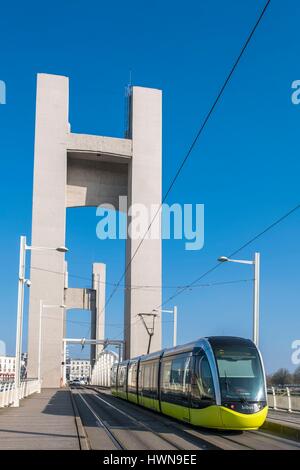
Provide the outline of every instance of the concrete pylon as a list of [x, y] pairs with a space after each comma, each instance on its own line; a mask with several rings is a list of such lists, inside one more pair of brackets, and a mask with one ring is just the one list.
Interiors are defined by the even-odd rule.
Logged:
[[[96, 206], [107, 203], [119, 206], [119, 196], [128, 196], [129, 205], [137, 203], [144, 205], [149, 211], [152, 204], [161, 204], [161, 91], [147, 88], [132, 87], [130, 102], [129, 133], [125, 139], [72, 133], [68, 122], [69, 82], [67, 77], [38, 73], [37, 84], [32, 227], [32, 246], [56, 248], [65, 244], [66, 209], [72, 207]], [[126, 357], [132, 357], [146, 352], [148, 336], [138, 314], [152, 309], [161, 303], [161, 289], [145, 290], [131, 288], [137, 285], [161, 285], [161, 239], [144, 240], [126, 275], [125, 323]], [[39, 300], [59, 306], [64, 300], [65, 271], [64, 254], [55, 251], [32, 251], [31, 262], [31, 279], [32, 283], [30, 295], [28, 344], [28, 377], [36, 377], [38, 366], [38, 344]], [[51, 308], [51, 315], [44, 315], [42, 326], [42, 352], [41, 371], [43, 379], [43, 387], [57, 387], [61, 384], [62, 373], [64, 318], [62, 308]], [[161, 348], [161, 320], [157, 316], [151, 351]], [[126, 259], [127, 265], [140, 241], [128, 239], [126, 245]], [[99, 305], [99, 319], [104, 307]]]
[[[92, 311], [92, 320], [91, 339], [96, 339], [105, 340], [105, 322], [106, 280], [106, 265], [102, 263], [93, 263], [92, 284], [92, 288], [96, 293], [94, 309]], [[91, 363], [92, 367], [100, 352], [104, 349], [102, 345], [91, 345]]]
[[[162, 95], [161, 90], [133, 87], [130, 103], [129, 116], [129, 134], [132, 141], [132, 158], [128, 165], [128, 206], [141, 204], [149, 210], [149, 224], [154, 214], [150, 212], [151, 205], [156, 206], [161, 205], [162, 193]], [[150, 312], [161, 303], [161, 289], [136, 289], [135, 286], [144, 285], [160, 286], [162, 281], [162, 269], [160, 227], [160, 217], [158, 216], [152, 226], [153, 233], [158, 225], [157, 239], [145, 238], [128, 269], [126, 276], [125, 305], [125, 358], [131, 358], [146, 353], [149, 338], [139, 313]], [[155, 327], [151, 345], [151, 352], [161, 349], [161, 315], [159, 311], [155, 323]], [[126, 248], [126, 267], [140, 244], [140, 239], [132, 239], [128, 238]], [[128, 226], [133, 219], [128, 215]]]
[[[65, 263], [66, 273], [65, 279], [64, 302], [67, 311], [76, 309], [85, 310], [90, 310], [91, 314], [91, 339], [104, 340], [105, 338], [105, 302], [106, 280], [106, 265], [102, 263], [93, 263], [92, 282], [91, 288], [79, 288], [69, 287], [67, 271], [67, 263]], [[103, 347], [102, 345], [91, 345], [91, 352], [90, 356], [91, 364], [93, 365], [100, 352], [102, 351]], [[64, 337], [66, 337], [66, 323], [64, 329]]]

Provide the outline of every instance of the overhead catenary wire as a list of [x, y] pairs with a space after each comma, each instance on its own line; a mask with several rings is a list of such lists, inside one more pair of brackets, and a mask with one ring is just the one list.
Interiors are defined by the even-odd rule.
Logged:
[[[107, 301], [106, 301], [101, 313], [103, 312], [117, 291], [131, 264], [138, 252], [146, 236], [151, 228], [161, 209], [162, 205], [165, 201], [170, 193], [187, 161], [188, 160], [209, 120], [222, 96], [234, 72], [242, 57], [269, 5], [271, 0], [268, 0], [264, 6], [258, 18], [246, 40], [239, 54], [229, 72], [214, 101], [199, 128], [194, 139], [188, 149], [188, 150], [180, 164], [163, 198], [160, 206], [151, 221], [144, 235], [140, 241], [131, 258], [127, 264], [121, 277], [115, 286]], [[198, 278], [195, 282], [180, 288], [180, 292], [176, 293], [160, 306], [162, 306], [168, 301], [187, 289], [193, 287], [193, 285], [218, 267], [219, 263]]]
[[128, 270], [132, 263], [153, 224], [161, 210], [162, 206], [166, 200], [177, 180], [183, 168], [188, 160], [198, 141], [208, 122], [223, 94], [248, 46], [256, 30], [266, 12], [271, 0], [267, 0], [263, 8], [250, 32], [239, 53], [224, 81], [213, 103], [201, 124], [195, 136], [170, 183], [168, 188], [162, 199], [162, 201], [149, 224], [147, 229], [126, 266], [124, 271], [117, 284], [110, 295], [103, 308], [102, 311], [103, 312], [114, 296], [118, 289], [118, 287], [126, 275]]
[[[273, 222], [264, 229], [255, 235], [250, 239], [232, 252], [226, 257], [230, 258], [238, 253], [258, 239], [271, 230], [276, 226], [285, 220], [299, 209], [300, 209], [300, 204], [298, 204], [295, 206]], [[218, 262], [209, 269], [203, 273], [199, 276], [192, 282], [176, 292], [154, 309], [158, 309], [164, 306], [179, 295], [188, 289], [192, 288], [193, 285], [200, 281], [205, 277], [218, 268], [224, 263]]]
[[[182, 288], [186, 286], [186, 284], [182, 284], [180, 285], [133, 285], [129, 286], [125, 285], [119, 285], [118, 288], [127, 290], [134, 290], [169, 289], [178, 289]], [[247, 282], [253, 279], [237, 279], [239, 280], [220, 281], [220, 282], [201, 284], [193, 286], [193, 288], [199, 288], [215, 286], [225, 284], [231, 284], [241, 282]], [[37, 267], [31, 267], [31, 269], [38, 270], [61, 275], [65, 275], [65, 273]], [[80, 276], [73, 274], [68, 274], [69, 277], [71, 277], [92, 281], [92, 279], [86, 277]], [[118, 283], [112, 283], [98, 280], [97, 282], [110, 286], [116, 286]]]

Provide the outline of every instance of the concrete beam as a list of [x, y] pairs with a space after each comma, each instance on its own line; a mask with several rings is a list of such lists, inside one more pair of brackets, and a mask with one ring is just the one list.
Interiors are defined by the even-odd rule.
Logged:
[[69, 288], [65, 290], [65, 304], [67, 309], [76, 309], [91, 310], [95, 302], [95, 298], [96, 294], [93, 289], [83, 288]]
[[94, 157], [96, 159], [105, 156], [116, 156], [124, 159], [132, 158], [132, 143], [130, 139], [107, 137], [94, 135], [70, 133], [68, 137], [67, 147], [69, 152], [74, 154], [77, 152], [84, 154], [90, 154], [90, 158]]
[[74, 159], [68, 156], [67, 165], [66, 205], [67, 208], [72, 207], [85, 207], [87, 206], [96, 207], [101, 204], [108, 203], [118, 208], [119, 204], [119, 196], [127, 196], [127, 175], [128, 171], [127, 164], [114, 163], [110, 162], [94, 161]]

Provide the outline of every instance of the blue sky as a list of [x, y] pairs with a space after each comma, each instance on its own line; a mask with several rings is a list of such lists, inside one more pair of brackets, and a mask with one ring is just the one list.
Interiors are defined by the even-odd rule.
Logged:
[[[0, 25], [1, 54], [0, 77], [7, 85], [7, 105], [0, 105], [0, 143], [1, 165], [0, 206], [1, 221], [0, 306], [0, 338], [6, 342], [8, 354], [14, 351], [18, 257], [18, 239], [20, 234], [31, 235], [31, 217], [36, 73], [41, 72], [70, 76], [70, 119], [72, 131], [113, 136], [124, 136], [124, 91], [131, 71], [133, 84], [163, 89], [163, 188], [167, 187], [242, 45], [263, 6], [263, 1], [237, 0], [142, 2], [138, 1], [116, 2], [55, 0], [51, 2], [7, 2], [1, 6]], [[205, 203], [205, 245], [201, 251], [185, 251], [183, 241], [163, 241], [163, 284], [169, 285], [189, 283], [214, 264], [217, 257], [231, 252], [299, 202], [300, 106], [291, 104], [291, 82], [300, 78], [299, 2], [273, 0], [221, 101], [166, 202]], [[239, 257], [250, 258], [256, 250], [261, 252], [261, 348], [268, 372], [283, 366], [293, 370], [291, 342], [300, 338], [299, 211], [241, 253]], [[252, 290], [251, 282], [190, 289], [176, 299], [179, 312], [179, 343], [199, 336], [218, 334], [251, 336]], [[87, 279], [69, 278], [73, 286], [89, 286], [91, 262], [98, 261], [107, 263], [108, 282], [116, 282], [124, 270], [124, 241], [101, 241], [96, 238], [96, 209], [69, 209], [67, 216], [67, 240], [70, 273]], [[121, 288], [107, 309], [107, 337], [121, 337], [123, 328], [123, 292]], [[251, 278], [250, 266], [226, 264], [202, 282], [217, 282]], [[68, 315], [68, 334], [79, 337], [88, 335], [89, 313], [76, 311]], [[171, 343], [171, 317], [164, 316], [164, 345]], [[164, 298], [174, 291], [164, 288]]]

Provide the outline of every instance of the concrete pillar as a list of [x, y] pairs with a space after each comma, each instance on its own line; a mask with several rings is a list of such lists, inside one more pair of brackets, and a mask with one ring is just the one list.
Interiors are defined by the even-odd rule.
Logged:
[[[32, 220], [32, 237], [31, 242], [33, 246], [54, 247], [65, 245], [65, 212], [66, 160], [67, 155], [66, 148], [68, 129], [68, 106], [69, 94], [67, 77], [43, 74], [38, 74], [37, 83], [35, 141], [34, 176]], [[28, 377], [37, 377], [38, 359], [38, 342], [39, 306], [40, 298], [46, 303], [61, 305], [63, 301], [64, 274], [64, 253], [49, 251], [31, 251], [31, 275], [29, 328], [28, 335]], [[61, 308], [44, 309], [42, 323], [42, 348], [41, 375], [43, 379], [43, 387], [59, 387], [62, 373], [62, 365], [63, 312]]]
[[[160, 90], [137, 87], [133, 87], [130, 108], [130, 128], [128, 136], [123, 139], [91, 135], [71, 133], [68, 121], [68, 77], [39, 74], [37, 83], [34, 177], [32, 220], [32, 245], [53, 248], [65, 245], [66, 207], [96, 206], [102, 203], [112, 203], [117, 206], [119, 196], [128, 195], [128, 205], [142, 204], [148, 211], [151, 219], [151, 204], [158, 206], [161, 202], [161, 131], [162, 126], [161, 107], [162, 95]], [[125, 324], [126, 358], [146, 353], [148, 342], [148, 334], [138, 314], [150, 311], [161, 303], [161, 290], [131, 289], [131, 285], [161, 285], [161, 239], [159, 234], [158, 239], [146, 239], [129, 267], [126, 277]], [[32, 251], [31, 264], [31, 286], [29, 314], [28, 363], [28, 377], [36, 377], [38, 366], [38, 344], [39, 306], [40, 298], [45, 303], [59, 305], [63, 303], [64, 291], [67, 287], [63, 253], [48, 251]], [[64, 332], [64, 312], [58, 307], [44, 312], [42, 323], [42, 352], [41, 369], [44, 387], [59, 387], [62, 376], [62, 340]], [[102, 281], [97, 291], [94, 319], [95, 329], [92, 334], [98, 339], [104, 339], [104, 308], [105, 302], [104, 285]], [[156, 319], [151, 351], [161, 349], [161, 321], [160, 313]], [[141, 240], [128, 238], [126, 245], [126, 266], [134, 253]], [[105, 281], [105, 268], [100, 264], [93, 264], [93, 287], [97, 287], [98, 276]], [[132, 221], [129, 215], [128, 220], [129, 227]]]
[[[128, 206], [135, 204], [143, 204], [149, 211], [152, 204], [160, 205], [162, 198], [162, 94], [161, 90], [138, 87], [133, 87], [130, 108], [130, 136], [132, 140], [132, 156], [128, 171]], [[161, 289], [130, 289], [130, 286], [141, 285], [161, 285], [161, 239], [159, 235], [159, 239], [145, 239], [140, 247], [127, 272], [126, 281], [127, 288], [125, 292], [125, 357], [127, 358], [146, 353], [149, 337], [141, 319], [138, 314], [144, 312], [150, 313], [152, 309], [161, 304]], [[161, 349], [161, 316], [159, 312], [155, 322], [155, 328], [150, 351]], [[126, 266], [140, 243], [139, 239], [132, 241], [129, 237], [126, 248]], [[149, 317], [144, 320], [150, 324], [153, 318]], [[128, 216], [128, 226], [133, 219]], [[156, 223], [160, 222], [158, 217]]]

